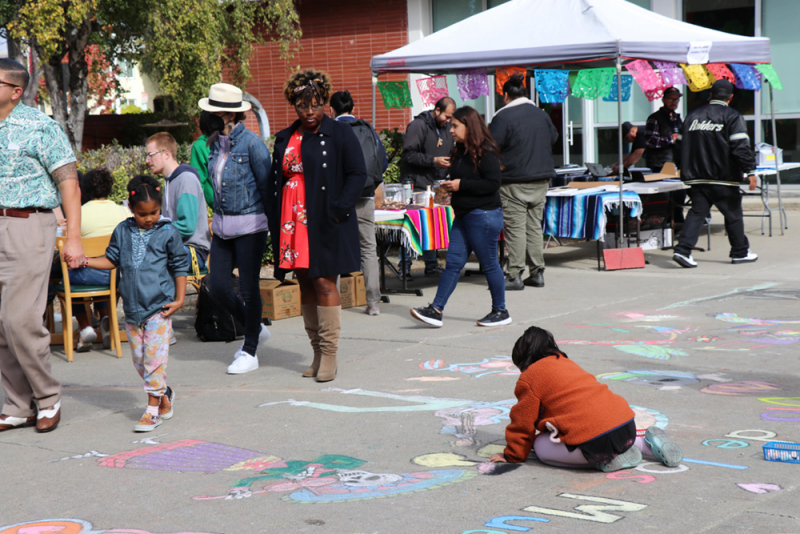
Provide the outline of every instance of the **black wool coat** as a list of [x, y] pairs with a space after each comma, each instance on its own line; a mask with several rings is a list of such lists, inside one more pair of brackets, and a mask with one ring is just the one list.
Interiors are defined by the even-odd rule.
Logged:
[[[337, 275], [360, 270], [361, 266], [358, 224], [355, 207], [365, 183], [367, 174], [364, 157], [358, 139], [350, 125], [325, 116], [317, 133], [304, 133], [301, 145], [301, 152], [305, 181], [308, 236], [309, 242], [309, 278]], [[273, 253], [276, 264], [276, 278], [282, 278], [285, 273], [277, 268], [280, 256], [280, 241], [281, 209], [283, 186], [287, 179], [283, 174], [283, 160], [285, 151], [292, 135], [296, 132], [300, 125], [299, 119], [288, 128], [277, 133], [267, 191], [267, 212]]]

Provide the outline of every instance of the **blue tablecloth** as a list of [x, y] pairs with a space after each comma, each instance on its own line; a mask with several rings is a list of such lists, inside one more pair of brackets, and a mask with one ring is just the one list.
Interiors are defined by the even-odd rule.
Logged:
[[[546, 200], [543, 229], [544, 234], [559, 237], [582, 239], [603, 240], [607, 218], [607, 214], [619, 206], [619, 192], [595, 192], [593, 193], [580, 193], [574, 196], [548, 196]], [[630, 216], [638, 218], [642, 212], [642, 201], [637, 193], [626, 190], [623, 194], [623, 205], [631, 210]]]

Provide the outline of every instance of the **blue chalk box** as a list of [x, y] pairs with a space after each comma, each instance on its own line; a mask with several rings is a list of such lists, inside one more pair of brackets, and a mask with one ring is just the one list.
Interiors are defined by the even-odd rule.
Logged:
[[787, 442], [767, 442], [763, 447], [764, 459], [768, 461], [777, 462], [783, 462], [800, 464], [800, 444]]

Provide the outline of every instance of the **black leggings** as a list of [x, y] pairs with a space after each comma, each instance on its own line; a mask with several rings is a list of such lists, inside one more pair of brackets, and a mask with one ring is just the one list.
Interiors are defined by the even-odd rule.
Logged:
[[[214, 299], [243, 324], [245, 329], [245, 338], [243, 350], [249, 354], [256, 355], [262, 312], [259, 284], [260, 270], [268, 233], [265, 231], [229, 239], [214, 237], [211, 242], [209, 274], [210, 280], [210, 290]], [[231, 278], [235, 266], [239, 271], [240, 297], [232, 291]]]

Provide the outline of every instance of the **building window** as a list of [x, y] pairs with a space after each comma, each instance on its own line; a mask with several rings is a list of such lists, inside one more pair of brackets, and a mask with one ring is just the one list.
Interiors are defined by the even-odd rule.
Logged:
[[[711, 29], [744, 36], [755, 36], [755, 0], [683, 0], [684, 18], [686, 22]], [[753, 91], [738, 91], [731, 106], [744, 115], [751, 115], [755, 113]], [[686, 110], [691, 111], [704, 104], [709, 98], [710, 90], [693, 92], [687, 90], [685, 96]]]
[[131, 62], [122, 59], [118, 61], [118, 66], [120, 70], [119, 78], [133, 78], [134, 74], [134, 64]]

